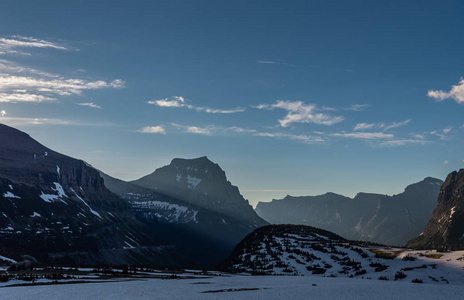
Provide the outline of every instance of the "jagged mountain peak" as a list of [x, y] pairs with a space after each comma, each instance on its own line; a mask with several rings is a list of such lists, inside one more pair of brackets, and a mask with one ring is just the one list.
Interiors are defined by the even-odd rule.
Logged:
[[157, 169], [152, 173], [137, 180], [130, 182], [136, 185], [156, 191], [177, 199], [217, 212], [243, 220], [249, 221], [260, 226], [267, 223], [257, 216], [248, 202], [240, 193], [238, 188], [230, 183], [227, 179], [226, 174], [219, 165], [211, 161], [205, 156], [193, 159], [187, 159], [177, 158], [173, 159], [169, 165]]
[[454, 171], [449, 174], [441, 187], [437, 203], [432, 216], [422, 233], [408, 243], [408, 247], [418, 248], [451, 249], [464, 249], [464, 168], [458, 171]]

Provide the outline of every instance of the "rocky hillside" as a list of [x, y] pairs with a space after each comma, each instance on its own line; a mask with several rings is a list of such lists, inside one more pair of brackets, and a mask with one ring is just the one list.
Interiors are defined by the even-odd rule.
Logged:
[[22, 255], [32, 255], [42, 263], [69, 263], [92, 264], [102, 263], [115, 264], [135, 264], [174, 265], [193, 264], [190, 260], [177, 251], [175, 247], [144, 224], [137, 220], [128, 203], [108, 190], [98, 172], [83, 162], [52, 151], [34, 140], [26, 134], [10, 127], [0, 124], [0, 236], [1, 242], [0, 253], [20, 261]]
[[228, 259], [218, 266], [218, 270], [236, 273], [246, 273], [258, 275], [295, 275], [337, 277], [344, 277], [364, 279], [389, 280], [436, 283], [446, 284], [450, 282], [460, 284], [464, 278], [464, 251], [441, 253], [430, 251], [414, 251], [398, 248], [390, 248], [372, 244], [349, 241], [333, 233], [312, 227], [299, 225], [270, 225], [258, 229], [249, 235], [239, 243]]
[[433, 212], [433, 214], [425, 228], [420, 235], [413, 239], [408, 243], [408, 247], [426, 249], [438, 249], [451, 250], [464, 249], [464, 168], [458, 171], [453, 172], [449, 174], [441, 188], [436, 206]]
[[413, 237], [420, 233], [429, 219], [435, 206], [442, 180], [427, 177], [422, 181], [408, 186], [403, 193], [392, 196], [378, 194], [358, 193], [354, 199], [332, 193], [316, 196], [293, 197], [288, 196], [281, 200], [274, 200], [270, 202], [259, 202], [255, 211], [264, 219], [273, 224], [300, 224], [314, 226], [331, 231], [353, 240], [360, 240], [392, 245], [404, 245]]

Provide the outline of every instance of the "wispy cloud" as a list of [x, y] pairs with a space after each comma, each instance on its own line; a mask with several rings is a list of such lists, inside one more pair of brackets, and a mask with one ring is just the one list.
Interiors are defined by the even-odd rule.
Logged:
[[454, 99], [457, 103], [461, 104], [464, 103], [464, 80], [462, 77], [457, 85], [453, 85], [450, 91], [448, 92], [443, 91], [439, 90], [429, 90], [427, 94], [430, 97], [435, 99], [440, 102], [444, 100], [449, 98]]
[[255, 108], [262, 109], [272, 110], [276, 108], [282, 109], [288, 111], [288, 114], [282, 119], [278, 121], [282, 127], [286, 127], [292, 123], [312, 123], [321, 125], [325, 125], [329, 126], [340, 122], [344, 120], [344, 118], [340, 116], [332, 116], [328, 114], [320, 112], [322, 110], [317, 108], [316, 104], [307, 104], [300, 101], [295, 102], [278, 100], [276, 104], [260, 104]]
[[176, 108], [183, 107], [200, 112], [205, 112], [215, 114], [229, 114], [234, 113], [243, 112], [247, 109], [239, 107], [232, 109], [217, 109], [206, 107], [200, 107], [191, 105], [186, 103], [185, 97], [176, 96], [172, 96], [171, 98], [160, 99], [160, 100], [149, 101], [146, 103], [162, 107], [174, 107]]
[[291, 67], [295, 67], [294, 65], [286, 63], [279, 62], [268, 60], [257, 60], [259, 61], [255, 61], [259, 64], [264, 64], [277, 65], [281, 65]]
[[355, 131], [364, 130], [377, 129], [382, 129], [383, 131], [387, 131], [391, 129], [400, 127], [408, 125], [411, 121], [412, 120], [408, 119], [406, 120], [397, 122], [393, 122], [388, 124], [382, 123], [359, 123], [354, 126], [353, 130]]
[[409, 124], [411, 120], [409, 119], [407, 120], [406, 120], [398, 122], [394, 122], [389, 125], [386, 125], [384, 128], [385, 132], [386, 131], [390, 129], [401, 127]]
[[377, 146], [384, 147], [395, 147], [408, 145], [413, 144], [425, 145], [426, 144], [430, 142], [422, 139], [395, 139], [393, 140], [383, 141], [377, 144]]
[[156, 134], [154, 133], [161, 134], [166, 134], [166, 133], [165, 129], [161, 126], [147, 126], [143, 128], [137, 131], [143, 133], [147, 133]]
[[371, 123], [359, 123], [355, 125], [353, 129], [354, 131], [361, 130], [365, 130], [372, 129], [378, 125]]
[[78, 49], [64, 46], [64, 45], [46, 40], [29, 37], [25, 37], [17, 35], [16, 36], [6, 37], [0, 38], [0, 54], [11, 54], [30, 55], [30, 53], [17, 49], [30, 48], [50, 48], [60, 50], [67, 50], [78, 51]]
[[430, 132], [431, 135], [434, 135], [440, 138], [440, 140], [450, 140], [451, 138], [448, 134], [452, 132], [452, 127], [448, 127], [441, 130], [435, 130]]
[[66, 96], [73, 95], [80, 95], [85, 90], [93, 90], [105, 88], [124, 88], [124, 83], [121, 79], [117, 79], [110, 82], [100, 80], [98, 81], [88, 81], [80, 79], [60, 79], [38, 78], [0, 74], [0, 96], [3, 102], [40, 102], [57, 100], [50, 95], [54, 95]]
[[354, 104], [344, 110], [357, 111], [362, 111], [366, 108], [370, 106], [366, 104]]
[[197, 134], [204, 135], [224, 135], [237, 134], [252, 133], [257, 132], [252, 129], [248, 129], [235, 126], [230, 127], [226, 127], [214, 125], [209, 125], [201, 127], [197, 126], [193, 126], [183, 125], [175, 123], [170, 124], [177, 129], [185, 133]]
[[75, 103], [78, 105], [83, 106], [87, 106], [93, 108], [101, 109], [102, 107], [98, 105], [93, 102], [89, 102], [85, 103]]
[[350, 138], [361, 139], [369, 140], [382, 139], [393, 139], [395, 135], [391, 134], [382, 132], [353, 132], [351, 133], [335, 133], [331, 134], [331, 136], [338, 137]]
[[317, 136], [303, 135], [299, 135], [284, 133], [277, 132], [273, 133], [266, 133], [260, 132], [262, 133], [256, 133], [253, 135], [257, 136], [284, 139], [289, 139], [309, 144], [316, 144], [326, 142], [324, 141], [326, 140], [321, 137]]
[[52, 118], [36, 117], [38, 118], [20, 117], [5, 117], [3, 114], [0, 118], [0, 122], [4, 123], [11, 126], [25, 126], [32, 125], [30, 126], [49, 125], [75, 126], [90, 126], [92, 127], [97, 126], [101, 127], [102, 126], [110, 126], [114, 128], [115, 124], [105, 123], [98, 123], [84, 122], [77, 120], [72, 120]]

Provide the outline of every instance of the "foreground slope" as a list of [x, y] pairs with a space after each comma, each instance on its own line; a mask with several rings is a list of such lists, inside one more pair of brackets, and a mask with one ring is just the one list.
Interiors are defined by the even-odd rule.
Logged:
[[428, 177], [422, 181], [408, 186], [403, 193], [392, 196], [378, 194], [358, 193], [354, 199], [332, 193], [316, 196], [293, 197], [288, 196], [281, 200], [274, 200], [270, 202], [259, 202], [256, 208], [256, 213], [272, 224], [298, 224], [314, 226], [334, 232], [350, 239], [369, 241], [392, 245], [404, 245], [412, 238], [420, 233], [431, 216], [442, 182], [441, 180]]
[[219, 265], [218, 270], [236, 273], [247, 273], [261, 275], [308, 275], [351, 278], [425, 282], [462, 284], [464, 277], [464, 251], [445, 253], [439, 253], [431, 251], [416, 251], [399, 248], [389, 248], [381, 246], [346, 240], [330, 232], [312, 227], [300, 225], [269, 225], [261, 228], [248, 235], [234, 250], [229, 258]]
[[50, 150], [19, 130], [0, 124], [0, 253], [21, 261], [21, 255], [31, 255], [43, 263], [69, 263], [92, 264], [100, 263], [115, 264], [134, 264], [179, 265], [191, 263], [189, 259], [178, 253], [177, 249], [145, 225], [137, 220], [128, 203], [108, 190], [98, 172], [82, 161], [74, 159]]
[[460, 250], [464, 249], [464, 168], [458, 172], [454, 171], [448, 175], [441, 189], [436, 206], [432, 216], [422, 233], [408, 243], [408, 247], [426, 249]]

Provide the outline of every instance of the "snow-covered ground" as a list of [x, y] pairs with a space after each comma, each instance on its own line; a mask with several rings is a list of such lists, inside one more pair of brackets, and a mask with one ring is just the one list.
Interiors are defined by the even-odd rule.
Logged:
[[176, 279], [167, 280], [159, 279], [135, 279], [117, 282], [108, 281], [97, 283], [51, 285], [37, 286], [0, 288], [0, 299], [4, 300], [15, 299], [27, 299], [42, 300], [65, 299], [69, 300], [80, 299], [218, 299], [282, 299], [388, 299], [460, 299], [464, 291], [464, 286], [460, 285], [417, 284], [409, 282], [401, 282], [343, 278], [332, 278], [312, 276], [237, 276], [219, 276], [210, 278]]

